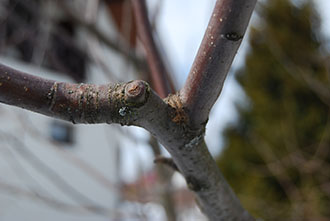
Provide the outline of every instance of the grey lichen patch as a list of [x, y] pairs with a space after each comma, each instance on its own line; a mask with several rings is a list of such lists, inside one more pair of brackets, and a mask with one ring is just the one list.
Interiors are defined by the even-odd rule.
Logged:
[[130, 114], [130, 111], [128, 107], [121, 107], [118, 112], [120, 116], [124, 117], [128, 114]]
[[124, 92], [124, 88], [123, 84], [116, 84], [114, 85], [109, 85], [108, 89], [107, 94], [108, 105], [114, 109], [115, 109], [117, 113], [121, 107], [124, 106], [125, 106]]
[[226, 39], [230, 41], [238, 41], [242, 39], [243, 37], [243, 35], [239, 35], [238, 33], [234, 32], [228, 32], [230, 33], [222, 34], [221, 37]]
[[99, 97], [98, 99], [99, 93], [99, 89], [97, 86], [93, 85], [84, 85], [82, 93], [80, 97], [79, 104], [82, 105], [81, 113], [81, 117], [84, 117], [84, 120], [89, 123], [93, 123], [98, 122], [99, 118], [100, 118], [99, 107]]
[[[125, 100], [125, 85], [127, 85], [122, 83], [119, 83], [115, 84], [109, 84], [106, 88], [106, 92], [105, 96], [106, 96], [107, 105], [105, 106], [109, 107], [109, 115], [108, 119], [112, 119], [106, 122], [108, 123], [112, 123], [114, 122], [119, 123], [123, 125], [127, 125], [128, 119], [131, 112]], [[98, 106], [97, 108], [101, 113], [103, 108], [101, 108], [105, 105], [101, 103], [102, 97], [103, 96], [101, 91], [97, 92], [98, 91], [95, 91], [94, 96], [94, 103]]]
[[184, 145], [185, 149], [191, 149], [197, 146], [203, 141], [204, 135], [205, 134], [201, 134], [197, 136], [192, 139], [186, 144]]
[[130, 125], [134, 123], [138, 117], [139, 110], [138, 109], [142, 107], [147, 101], [151, 92], [149, 85], [145, 82], [141, 80], [135, 80], [124, 84], [120, 84], [113, 87], [109, 88], [108, 95], [109, 104], [113, 107], [116, 114], [111, 117], [115, 120], [122, 125]]
[[[202, 128], [204, 129], [198, 131], [192, 130], [188, 128], [185, 128], [188, 134], [190, 134], [190, 140], [186, 143], [178, 148], [180, 151], [184, 150], [186, 152], [190, 152], [192, 151], [203, 142], [204, 137], [205, 133], [205, 127]], [[187, 139], [189, 139], [188, 137], [187, 135]], [[196, 135], [197, 133], [199, 135]], [[194, 133], [195, 135], [193, 135]]]
[[[73, 122], [88, 123], [96, 123], [100, 122], [115, 123], [119, 123], [123, 125], [128, 125], [135, 121], [138, 113], [137, 109], [146, 102], [146, 100], [150, 93], [149, 86], [145, 83], [141, 81], [134, 81], [132, 86], [128, 83], [123, 83], [103, 85], [82, 84], [76, 85], [70, 85], [70, 84], [63, 86], [65, 99], [69, 101], [63, 108], [59, 107], [59, 103], [54, 105], [69, 119]], [[54, 85], [48, 95], [48, 99], [52, 100], [54, 94], [57, 90], [57, 85]], [[131, 96], [132, 100], [128, 99], [127, 92]], [[134, 85], [135, 83], [139, 83], [139, 85]], [[62, 89], [62, 86], [58, 88]]]

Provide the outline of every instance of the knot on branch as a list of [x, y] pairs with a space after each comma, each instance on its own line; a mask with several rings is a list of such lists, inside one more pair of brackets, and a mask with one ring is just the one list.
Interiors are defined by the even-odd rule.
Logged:
[[221, 37], [226, 39], [230, 41], [238, 41], [242, 39], [243, 37], [243, 35], [239, 35], [238, 33], [234, 32], [228, 32], [230, 33], [222, 34]]
[[149, 85], [145, 82], [141, 80], [134, 80], [134, 81], [127, 83], [127, 85], [125, 87], [125, 93], [124, 98], [128, 105], [132, 105], [133, 106], [138, 107], [144, 104], [147, 100], [149, 93], [150, 89]]

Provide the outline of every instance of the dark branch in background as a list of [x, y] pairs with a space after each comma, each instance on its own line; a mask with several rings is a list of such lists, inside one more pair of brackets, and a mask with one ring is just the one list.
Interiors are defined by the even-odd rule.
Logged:
[[[173, 174], [173, 171], [171, 171], [164, 167], [160, 165], [156, 165], [156, 170], [159, 178], [158, 180], [159, 184], [161, 187], [160, 198], [166, 212], [167, 218], [168, 221], [173, 221], [177, 220], [176, 206], [175, 201], [174, 201], [172, 192], [173, 188], [171, 183], [171, 179]], [[154, 157], [160, 156], [161, 152], [160, 149], [161, 149], [160, 145], [157, 140], [154, 136], [150, 136], [149, 141], [149, 143], [153, 152]]]
[[120, 42], [119, 40], [119, 39], [114, 40], [107, 36], [102, 32], [94, 25], [87, 22], [82, 18], [81, 18], [77, 12], [73, 12], [71, 8], [68, 7], [66, 3], [61, 0], [58, 3], [66, 14], [72, 19], [72, 21], [79, 25], [92, 34], [111, 49], [118, 53], [118, 54], [122, 55], [134, 64], [137, 69], [139, 70], [143, 70], [145, 69], [145, 65], [143, 60], [137, 56], [134, 50], [124, 50], [129, 46], [124, 43], [126, 42]]
[[[169, 93], [175, 93], [175, 89], [171, 78], [165, 65], [155, 41], [152, 31], [153, 30], [149, 21], [147, 8], [144, 0], [133, 0], [129, 2], [133, 5], [133, 9], [135, 16], [135, 21], [137, 28], [138, 36], [142, 43], [145, 49], [147, 62], [150, 70], [149, 74], [151, 81], [151, 85], [161, 98], [165, 98]], [[164, 167], [157, 165], [156, 167], [159, 177], [159, 181], [163, 187], [165, 185], [165, 191], [161, 193], [161, 198], [169, 221], [173, 221], [177, 220], [175, 209], [175, 203], [173, 199], [172, 194], [170, 194], [171, 188], [172, 190], [170, 181], [173, 174], [172, 172], [168, 172]], [[151, 135], [149, 142], [152, 149], [155, 157], [160, 156], [160, 146], [157, 140]]]
[[197, 55], [191, 69], [187, 80], [183, 88], [180, 92], [183, 104], [187, 108], [192, 126], [197, 128], [207, 123], [210, 110], [219, 96], [223, 86], [224, 81], [245, 33], [247, 26], [256, 3], [256, 0], [218, 0], [216, 4], [206, 31]]
[[152, 84], [158, 94], [161, 98], [165, 98], [171, 91], [173, 93], [169, 82], [169, 78], [163, 61], [153, 37], [151, 25], [149, 19], [146, 5], [145, 0], [132, 0], [133, 7], [138, 31], [138, 35], [143, 45], [146, 52], [146, 56], [147, 62], [151, 72]]
[[180, 172], [178, 168], [174, 162], [173, 159], [165, 157], [156, 157], [156, 160], [155, 158], [154, 163], [161, 164], [163, 164], [169, 167], [175, 171]]
[[57, 71], [62, 74], [68, 75], [79, 83], [84, 81], [86, 72], [87, 54], [81, 50], [74, 37], [76, 29], [68, 19], [63, 18], [50, 21], [49, 15], [45, 14], [48, 9], [42, 10], [43, 7], [47, 8], [50, 1], [38, 4], [32, 0], [28, 2], [21, 0], [13, 0], [6, 3], [2, 3], [4, 7], [3, 11], [11, 11], [6, 15], [0, 16], [3, 21], [1, 27], [3, 33], [3, 40], [5, 43], [4, 53], [13, 50], [19, 52], [14, 55], [10, 55], [30, 63], [34, 63], [38, 66], [41, 65]]

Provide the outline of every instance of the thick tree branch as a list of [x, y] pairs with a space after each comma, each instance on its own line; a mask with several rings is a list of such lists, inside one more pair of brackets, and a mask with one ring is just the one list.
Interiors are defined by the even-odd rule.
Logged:
[[[179, 95], [172, 95], [163, 100], [158, 97], [144, 81], [135, 81], [119, 84], [98, 85], [84, 84], [73, 84], [51, 81], [25, 74], [0, 64], [0, 102], [21, 107], [50, 116], [56, 117], [76, 123], [119, 123], [123, 125], [134, 125], [143, 127], [153, 134], [161, 144], [165, 146], [172, 156], [175, 164], [187, 181], [189, 188], [195, 192], [200, 206], [210, 220], [254, 220], [244, 209], [223, 177], [207, 148], [204, 141], [204, 132], [209, 112], [221, 91], [223, 83], [244, 34], [256, 0], [218, 0], [201, 46], [186, 83]], [[140, 24], [145, 28], [148, 23], [144, 9], [137, 10], [142, 12]], [[145, 7], [143, 0], [132, 1], [135, 7]], [[151, 35], [146, 29], [143, 34]], [[147, 35], [146, 39], [153, 41], [151, 37]], [[149, 55], [156, 55], [152, 51]], [[157, 66], [157, 71], [162, 69]]]
[[110, 85], [97, 85], [64, 83], [47, 80], [29, 75], [4, 66], [0, 64], [0, 102], [28, 109], [42, 114], [59, 118], [77, 123], [119, 123], [125, 125], [134, 125], [143, 127], [153, 134], [167, 149], [172, 156], [175, 163], [182, 174], [186, 178], [189, 188], [196, 193], [200, 206], [211, 220], [252, 220], [248, 213], [244, 210], [221, 174], [215, 162], [208, 151], [204, 141], [204, 128], [197, 130], [192, 130], [180, 117], [180, 104], [177, 96], [173, 95], [164, 100], [160, 99], [149, 87], [144, 81], [134, 81], [129, 83]]
[[199, 127], [207, 122], [209, 112], [219, 95], [222, 89], [224, 81], [244, 35], [252, 13], [257, 0], [217, 0], [214, 10], [198, 52], [184, 87], [180, 92], [182, 101], [188, 112], [192, 126]]
[[[187, 128], [169, 125], [167, 130], [163, 127], [159, 128], [163, 130], [157, 130], [158, 127], [152, 131], [158, 140], [167, 148], [180, 172], [185, 178], [189, 187], [196, 195], [198, 203], [203, 212], [207, 215], [210, 221], [226, 220], [254, 220], [246, 210], [241, 205], [239, 201], [222, 175], [217, 165], [208, 150], [204, 140], [204, 134], [202, 133], [196, 136], [196, 132], [191, 131]], [[144, 128], [148, 128], [146, 124]]]
[[100, 85], [84, 84], [77, 84], [58, 82], [37, 77], [15, 70], [0, 64], [0, 102], [20, 107], [49, 116], [58, 118], [76, 123], [118, 123], [127, 125], [132, 124], [136, 125], [136, 121], [140, 118], [134, 111], [144, 104], [151, 93], [148, 84], [142, 81], [133, 81], [128, 83]]

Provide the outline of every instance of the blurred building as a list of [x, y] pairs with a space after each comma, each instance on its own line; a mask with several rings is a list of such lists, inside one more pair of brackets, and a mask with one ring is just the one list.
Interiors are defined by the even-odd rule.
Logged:
[[[6, 105], [0, 105], [0, 174], [0, 220], [110, 220], [121, 217], [120, 211], [117, 209], [121, 193], [118, 189], [119, 153], [118, 148], [119, 142], [125, 135], [115, 128], [105, 125], [89, 126], [72, 124]], [[80, 1], [69, 1], [61, 5], [58, 1], [20, 0], [0, 0], [0, 62], [22, 71], [43, 77], [60, 81], [73, 82], [108, 83], [110, 74], [99, 68], [90, 52], [90, 46], [85, 42], [97, 42], [93, 36], [88, 35], [83, 26], [76, 21], [66, 10], [72, 10], [72, 13], [82, 12], [76, 16], [82, 19], [88, 7]], [[98, 27], [105, 27], [106, 34], [112, 37], [116, 36], [116, 21], [111, 18], [109, 10], [104, 3], [100, 2], [98, 13], [94, 20]], [[126, 75], [113, 78], [133, 76], [133, 69], [128, 66], [124, 60], [106, 48], [103, 52], [114, 64], [113, 73], [119, 73], [124, 70]], [[113, 10], [120, 15], [119, 8]], [[100, 44], [99, 49], [104, 49]]]
[[[152, 166], [152, 157], [148, 145], [148, 138], [138, 142], [136, 138], [150, 136], [133, 129], [133, 133], [117, 126], [99, 125], [75, 125], [10, 106], [0, 104], [0, 111], [0, 195], [0, 221], [27, 220], [141, 220], [166, 220], [166, 215], [159, 194], [165, 190], [158, 182], [159, 178]], [[50, 79], [67, 82], [104, 84], [110, 81], [128, 81], [134, 79], [149, 79], [139, 69], [146, 68], [135, 60], [144, 52], [140, 49], [131, 7], [128, 0], [97, 0], [93, 1], [85, 0], [56, 1], [50, 0], [0, 0], [0, 62], [24, 72]], [[168, 194], [173, 194], [178, 220], [206, 220], [196, 207], [192, 193], [188, 191], [181, 175], [175, 173], [171, 182], [173, 187]], [[131, 159], [137, 158], [136, 153], [137, 146], [143, 146], [150, 162], [148, 168]], [[128, 164], [138, 179], [125, 179], [126, 174], [124, 169]], [[128, 149], [129, 155], [121, 152]]]

